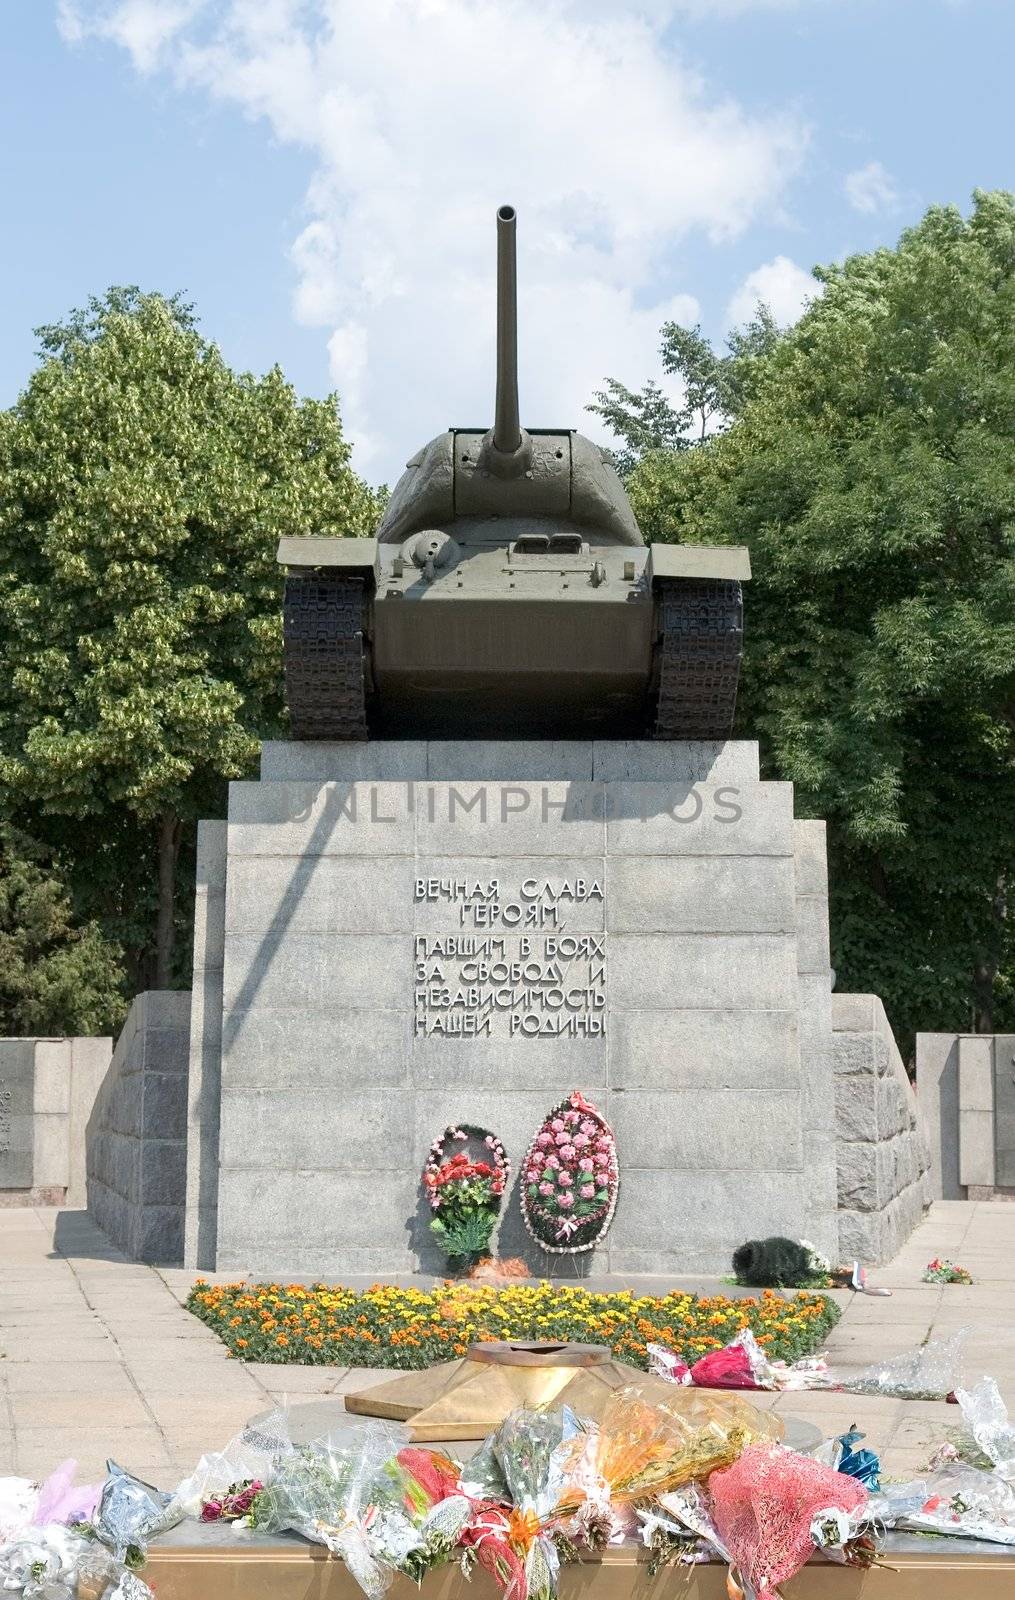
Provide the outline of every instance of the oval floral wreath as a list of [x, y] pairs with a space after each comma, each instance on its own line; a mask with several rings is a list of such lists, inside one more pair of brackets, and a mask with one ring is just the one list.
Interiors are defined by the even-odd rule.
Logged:
[[596, 1108], [576, 1090], [550, 1112], [531, 1143], [525, 1160], [522, 1211], [527, 1231], [545, 1251], [567, 1253], [589, 1250], [603, 1238], [613, 1218], [619, 1191], [619, 1167], [614, 1132]]
[[[423, 1176], [423, 1182], [434, 1215], [429, 1226], [448, 1258], [470, 1258], [486, 1254], [502, 1201], [510, 1180], [510, 1164], [503, 1145], [495, 1135], [478, 1126], [462, 1123], [449, 1126], [431, 1146]], [[450, 1155], [449, 1147], [456, 1143], [464, 1147]], [[479, 1145], [484, 1148], [478, 1157], [469, 1151]]]

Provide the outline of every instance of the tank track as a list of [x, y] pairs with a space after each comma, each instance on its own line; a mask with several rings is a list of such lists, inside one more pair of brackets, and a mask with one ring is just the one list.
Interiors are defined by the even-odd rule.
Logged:
[[362, 578], [315, 575], [286, 578], [284, 602], [284, 657], [286, 694], [293, 738], [305, 740], [362, 740], [368, 737], [366, 710], [366, 595]]
[[656, 670], [658, 685], [653, 738], [670, 740], [723, 740], [731, 736], [743, 646], [743, 608], [741, 583], [737, 581], [672, 579], [656, 582], [657, 629]]

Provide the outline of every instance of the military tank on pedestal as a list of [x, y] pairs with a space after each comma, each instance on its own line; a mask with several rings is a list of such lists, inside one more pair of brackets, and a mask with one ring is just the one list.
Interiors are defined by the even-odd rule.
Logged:
[[287, 571], [284, 606], [285, 682], [294, 739], [347, 740], [371, 737], [725, 739], [731, 731], [742, 650], [742, 581], [751, 575], [746, 549], [659, 544], [646, 546], [618, 474], [596, 445], [571, 429], [523, 429], [517, 399], [516, 211], [505, 205], [497, 213], [497, 378], [493, 429], [452, 427], [413, 456], [393, 492], [373, 539], [283, 538], [277, 556]]

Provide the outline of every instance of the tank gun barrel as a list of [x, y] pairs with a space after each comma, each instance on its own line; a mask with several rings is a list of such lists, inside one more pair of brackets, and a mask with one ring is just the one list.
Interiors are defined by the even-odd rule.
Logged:
[[495, 418], [493, 444], [496, 451], [509, 456], [519, 450], [522, 440], [519, 416], [517, 340], [516, 212], [513, 206], [502, 205], [497, 211], [497, 364]]

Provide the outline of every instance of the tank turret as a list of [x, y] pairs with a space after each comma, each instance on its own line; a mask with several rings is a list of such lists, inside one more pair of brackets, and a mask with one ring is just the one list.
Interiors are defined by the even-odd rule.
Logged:
[[590, 440], [571, 429], [523, 428], [518, 391], [515, 210], [504, 205], [497, 212], [497, 366], [493, 425], [488, 428], [451, 428], [410, 458], [372, 539], [291, 538], [280, 541], [279, 560], [287, 569], [284, 613], [286, 689], [294, 738], [340, 739], [374, 736], [727, 738], [731, 730], [742, 647], [742, 580], [750, 576], [747, 552], [742, 548], [644, 544], [626, 492], [608, 457]]

